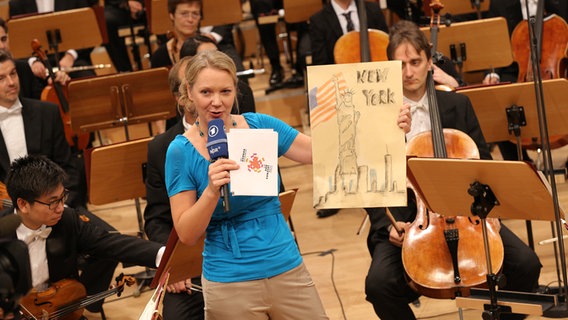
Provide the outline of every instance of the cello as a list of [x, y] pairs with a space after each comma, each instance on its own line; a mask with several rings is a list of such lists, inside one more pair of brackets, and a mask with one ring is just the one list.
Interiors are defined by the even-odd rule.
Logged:
[[41, 100], [56, 103], [59, 107], [60, 115], [62, 119], [66, 139], [69, 145], [79, 151], [81, 151], [87, 148], [90, 142], [90, 133], [78, 133], [73, 130], [71, 126], [71, 119], [69, 113], [69, 105], [67, 100], [66, 87], [64, 88], [58, 83], [55, 80], [55, 74], [52, 67], [49, 62], [45, 53], [41, 49], [41, 44], [36, 38], [30, 43], [34, 53], [46, 67], [47, 71], [52, 82], [52, 84], [45, 87], [41, 95]]
[[367, 17], [365, 5], [365, 1], [357, 0], [357, 6], [359, 15], [360, 31], [351, 31], [341, 36], [334, 45], [334, 55], [335, 63], [339, 64], [346, 63], [351, 63], [377, 61], [387, 61], [386, 49], [389, 41], [388, 34], [383, 31], [374, 29], [368, 29]]
[[[564, 19], [557, 15], [553, 14], [545, 18], [543, 22], [542, 29], [540, 61], [541, 79], [546, 80], [560, 78], [568, 78], [568, 25]], [[514, 61], [518, 64], [519, 72], [517, 82], [533, 81], [534, 77], [531, 64], [530, 42], [528, 20], [523, 20], [514, 29], [511, 36], [511, 41]], [[549, 138], [550, 149], [560, 148], [568, 143], [568, 135], [554, 135]], [[527, 138], [522, 140], [521, 145], [528, 149], [537, 149], [541, 144], [540, 140], [536, 138]]]
[[[485, 249], [482, 233], [482, 221], [479, 217], [449, 216], [429, 211], [424, 202], [418, 195], [417, 188], [410, 183], [410, 187], [416, 195], [417, 207], [416, 218], [405, 231], [402, 249], [402, 259], [409, 286], [419, 293], [428, 297], [445, 299], [468, 295], [471, 287], [483, 285], [486, 281], [487, 270], [483, 253]], [[431, 131], [422, 132], [410, 140], [407, 145], [407, 155], [423, 157], [452, 158], [479, 158], [479, 151], [475, 143], [467, 134], [455, 129], [443, 129], [431, 69], [427, 76], [427, 92], [431, 127]], [[499, 271], [503, 263], [504, 249], [499, 233], [499, 221], [495, 219], [487, 219], [490, 254], [494, 274]], [[437, 0], [432, 3], [432, 13], [431, 31], [432, 53], [436, 52], [437, 25], [434, 23], [443, 5]]]

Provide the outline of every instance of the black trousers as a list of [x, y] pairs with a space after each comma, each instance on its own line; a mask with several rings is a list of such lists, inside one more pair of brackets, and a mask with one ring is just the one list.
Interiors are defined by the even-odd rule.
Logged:
[[[398, 320], [402, 319], [409, 320], [416, 319], [409, 304], [420, 296], [408, 286], [404, 274], [401, 252], [401, 248], [392, 245], [389, 240], [378, 242], [373, 251], [371, 265], [365, 283], [366, 298], [372, 305], [378, 317], [383, 320]], [[506, 277], [507, 285], [500, 289], [507, 290], [529, 292], [536, 290], [542, 265], [534, 251], [502, 224], [500, 233], [504, 246], [504, 252], [503, 273]], [[525, 315], [507, 314], [502, 314], [500, 319], [524, 319]]]

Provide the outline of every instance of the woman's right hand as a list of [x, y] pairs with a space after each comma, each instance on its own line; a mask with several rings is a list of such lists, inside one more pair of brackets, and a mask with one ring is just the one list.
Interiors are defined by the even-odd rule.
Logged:
[[218, 195], [220, 194], [220, 188], [230, 182], [230, 171], [239, 169], [239, 166], [234, 160], [221, 158], [213, 162], [209, 165], [209, 170], [208, 174], [209, 178], [209, 183], [208, 188], [209, 188]]

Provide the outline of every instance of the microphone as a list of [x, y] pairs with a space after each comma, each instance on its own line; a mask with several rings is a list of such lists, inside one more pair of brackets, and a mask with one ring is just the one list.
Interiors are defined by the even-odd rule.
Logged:
[[[209, 122], [208, 127], [208, 141], [206, 145], [211, 161], [215, 161], [221, 158], [228, 158], [228, 152], [227, 137], [224, 128], [224, 123], [222, 119], [214, 119]], [[229, 199], [228, 185], [226, 184], [221, 187], [221, 195], [223, 203], [224, 211], [227, 212], [230, 210]]]
[[21, 223], [22, 221], [20, 216], [16, 214], [8, 214], [10, 215], [0, 218], [0, 238], [3, 238], [10, 237], [14, 234]]

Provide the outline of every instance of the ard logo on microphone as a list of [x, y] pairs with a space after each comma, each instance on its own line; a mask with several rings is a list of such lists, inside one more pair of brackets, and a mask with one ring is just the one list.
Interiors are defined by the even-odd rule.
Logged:
[[217, 125], [214, 124], [209, 127], [209, 130], [208, 134], [210, 138], [214, 138], [219, 132], [220, 129], [219, 128]]

